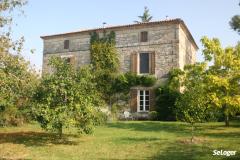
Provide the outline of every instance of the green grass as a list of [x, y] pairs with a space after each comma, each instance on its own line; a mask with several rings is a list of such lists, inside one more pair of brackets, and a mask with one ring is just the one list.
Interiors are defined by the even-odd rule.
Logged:
[[[53, 134], [42, 131], [37, 125], [27, 125], [20, 127], [12, 127], [0, 128], [0, 159], [8, 159], [21, 160], [25, 159], [42, 160], [63, 160], [67, 159], [76, 160], [81, 159], [85, 160], [104, 159], [136, 159], [134, 160], [147, 159], [174, 160], [176, 159], [185, 160], [191, 159], [194, 160], [221, 159], [240, 159], [240, 123], [238, 122], [232, 123], [231, 127], [225, 128], [223, 123], [210, 123], [198, 124], [195, 133], [196, 139], [194, 144], [188, 143], [191, 135], [190, 128], [187, 124], [178, 122], [163, 122], [141, 121], [130, 121], [128, 122], [121, 122], [109, 123], [104, 126], [97, 127], [93, 135], [77, 135], [72, 132], [60, 139]], [[225, 157], [221, 156], [212, 156], [213, 150], [236, 150], [237, 152], [236, 156]]]

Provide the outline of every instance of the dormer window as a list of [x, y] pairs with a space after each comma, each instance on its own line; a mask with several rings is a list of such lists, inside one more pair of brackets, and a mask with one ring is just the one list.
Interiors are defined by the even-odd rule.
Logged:
[[148, 32], [146, 31], [144, 31], [140, 33], [140, 42], [147, 42], [148, 40]]
[[69, 49], [69, 40], [64, 40], [64, 49]]

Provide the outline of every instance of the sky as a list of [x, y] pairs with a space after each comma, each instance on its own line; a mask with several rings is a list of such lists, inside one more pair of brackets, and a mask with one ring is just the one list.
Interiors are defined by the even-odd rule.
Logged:
[[[102, 27], [102, 23], [107, 22], [106, 26], [129, 24], [133, 23], [134, 20], [138, 20], [137, 16], [142, 15], [145, 6], [149, 7], [150, 13], [153, 17], [153, 21], [164, 20], [167, 15], [170, 19], [181, 18], [185, 23], [189, 29], [199, 47], [199, 50], [197, 54], [197, 61], [202, 61], [203, 59], [201, 54], [202, 46], [199, 40], [204, 36], [211, 38], [218, 37], [224, 47], [236, 45], [240, 38], [238, 34], [230, 28], [229, 23], [230, 20], [233, 15], [240, 14], [240, 6], [238, 6], [239, 0], [117, 0], [52, 0], [29, 0], [27, 5], [22, 8], [24, 11], [24, 15], [15, 14], [14, 17], [13, 35], [15, 39], [19, 38], [21, 36], [25, 36], [25, 48], [23, 54], [26, 60], [29, 60], [32, 66], [34, 66], [37, 70], [41, 70], [42, 66], [43, 42], [40, 36], [44, 35], [68, 32], [85, 29]], [[31, 49], [35, 50], [34, 54], [29, 53]]]

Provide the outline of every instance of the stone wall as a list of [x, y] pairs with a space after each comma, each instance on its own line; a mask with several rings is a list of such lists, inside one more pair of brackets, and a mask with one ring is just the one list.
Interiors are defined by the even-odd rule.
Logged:
[[179, 29], [179, 54], [178, 52], [179, 56], [179, 68], [183, 69], [184, 67], [184, 65], [189, 64], [194, 64], [196, 61], [196, 53], [197, 49], [192, 43], [189, 36], [187, 35], [186, 34], [183, 27], [180, 24]]
[[[138, 27], [126, 28], [115, 30], [116, 36], [116, 45], [118, 52], [120, 60], [121, 71], [126, 72], [130, 71], [130, 57], [133, 52], [148, 52], [155, 51], [155, 67], [155, 75], [160, 79], [165, 77], [171, 68], [180, 67], [187, 62], [183, 57], [185, 57], [187, 48], [190, 48], [187, 53], [194, 56], [195, 54], [190, 41], [186, 38], [184, 38], [185, 33], [184, 33], [179, 24], [167, 24], [165, 25], [151, 25], [143, 27]], [[90, 36], [88, 32], [80, 33], [82, 32], [69, 36], [64, 36], [49, 38], [44, 40], [43, 70], [43, 74], [45, 73], [52, 72], [48, 65], [48, 60], [50, 56], [74, 55], [77, 61], [76, 65], [79, 67], [90, 63], [90, 54], [89, 50], [90, 40]], [[148, 31], [148, 42], [139, 42], [140, 36], [140, 31]], [[70, 45], [69, 49], [63, 49], [64, 40], [70, 40]]]

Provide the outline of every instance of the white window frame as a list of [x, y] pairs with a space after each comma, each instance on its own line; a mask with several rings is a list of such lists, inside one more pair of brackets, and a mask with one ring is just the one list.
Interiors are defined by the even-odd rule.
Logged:
[[138, 75], [150, 75], [151, 74], [150, 71], [151, 61], [149, 58], [149, 72], [147, 73], [140, 73], [140, 54], [143, 53], [147, 53], [150, 59], [150, 52], [146, 51], [147, 52], [141, 52], [137, 54], [137, 71]]
[[[140, 112], [149, 112], [150, 111], [150, 90], [148, 90], [140, 89], [139, 91], [138, 89], [137, 103], [137, 111]], [[140, 91], [143, 91], [143, 110], [140, 110]], [[149, 101], [148, 99], [149, 103], [149, 107], [147, 108], [149, 108], [147, 111], [146, 108], [146, 98], [145, 100], [146, 96], [146, 91], [148, 91], [149, 93], [148, 97], [149, 95]]]
[[61, 55], [60, 58], [69, 58], [73, 57], [73, 55]]
[[67, 58], [71, 58], [75, 55], [61, 55], [60, 58], [63, 59]]

